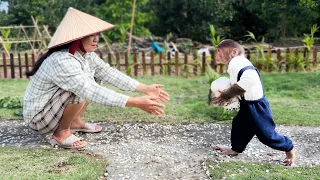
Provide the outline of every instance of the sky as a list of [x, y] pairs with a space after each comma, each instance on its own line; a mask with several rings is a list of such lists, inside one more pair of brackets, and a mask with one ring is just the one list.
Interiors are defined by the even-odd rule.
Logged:
[[8, 9], [8, 2], [0, 2], [0, 11], [5, 10], [7, 13]]

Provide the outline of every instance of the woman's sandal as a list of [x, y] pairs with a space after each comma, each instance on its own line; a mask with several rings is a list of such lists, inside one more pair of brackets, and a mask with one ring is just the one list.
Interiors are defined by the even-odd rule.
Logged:
[[97, 124], [91, 123], [85, 123], [84, 127], [83, 127], [79, 129], [71, 129], [69, 130], [73, 133], [75, 132], [79, 132], [94, 133], [101, 132], [102, 128], [103, 127], [98, 126], [100, 128], [95, 128], [97, 127]]
[[[74, 135], [72, 135], [70, 136], [66, 139], [60, 143], [55, 139], [53, 138], [48, 142], [53, 146], [58, 146], [62, 148], [69, 149], [80, 149], [85, 147], [86, 146], [86, 142], [81, 140], [80, 138]], [[85, 144], [77, 146], [73, 146], [73, 142], [74, 143], [78, 141], [81, 141]]]

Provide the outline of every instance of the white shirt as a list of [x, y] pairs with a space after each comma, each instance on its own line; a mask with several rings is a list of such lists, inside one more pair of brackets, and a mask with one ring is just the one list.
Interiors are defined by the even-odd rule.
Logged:
[[241, 55], [242, 56], [237, 56], [232, 59], [229, 63], [227, 72], [230, 76], [231, 85], [232, 84], [237, 83], [241, 88], [245, 90], [244, 96], [245, 100], [254, 101], [252, 100], [257, 100], [263, 97], [263, 88], [258, 74], [256, 70], [249, 69], [244, 71], [238, 83], [237, 80], [238, 74], [241, 69], [247, 66], [253, 66], [252, 64], [245, 56]]

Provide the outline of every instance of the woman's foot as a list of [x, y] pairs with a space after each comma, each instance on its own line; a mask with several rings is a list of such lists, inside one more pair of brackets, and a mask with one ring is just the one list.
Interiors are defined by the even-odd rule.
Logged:
[[76, 131], [92, 133], [99, 132], [102, 130], [102, 127], [96, 124], [92, 123], [88, 123], [81, 120], [82, 121], [76, 121], [76, 122], [74, 121], [71, 126], [70, 128], [71, 132], [76, 132]]
[[222, 155], [226, 155], [235, 156], [239, 154], [238, 152], [234, 151], [230, 148], [226, 146], [220, 145], [215, 145], [217, 146], [213, 146], [212, 149], [215, 150], [220, 150]]
[[286, 157], [283, 163], [284, 163], [285, 166], [289, 166], [293, 165], [294, 162], [296, 157], [295, 154], [294, 150], [292, 149], [291, 151], [287, 152], [286, 153]]
[[[58, 142], [60, 145], [64, 141], [71, 136], [73, 135], [71, 134], [70, 130], [64, 130], [62, 131], [58, 131], [54, 132], [54, 135], [53, 133], [52, 138]], [[81, 140], [77, 140], [79, 141], [76, 141], [72, 143], [72, 147], [79, 147], [84, 146], [87, 144], [83, 141]]]

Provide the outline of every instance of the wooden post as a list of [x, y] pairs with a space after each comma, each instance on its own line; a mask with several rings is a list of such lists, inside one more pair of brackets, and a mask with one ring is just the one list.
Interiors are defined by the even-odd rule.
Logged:
[[14, 57], [13, 53], [10, 53], [10, 63], [11, 75], [11, 79], [15, 79], [15, 72], [14, 61]]
[[201, 75], [204, 76], [206, 71], [206, 64], [207, 66], [206, 61], [206, 54], [204, 51], [202, 54], [202, 71]]
[[258, 50], [258, 58], [260, 58], [261, 60], [262, 56], [262, 51], [260, 50]]
[[32, 67], [34, 67], [35, 63], [35, 54], [33, 52], [31, 58], [32, 56]]
[[251, 53], [249, 49], [247, 51], [247, 59], [250, 60], [251, 58], [251, 54], [249, 53]]
[[211, 61], [210, 65], [212, 69], [215, 69], [216, 68], [215, 57], [215, 52], [212, 48], [210, 51], [211, 57]]
[[3, 63], [4, 77], [5, 78], [7, 78], [7, 66], [6, 59], [6, 55], [4, 52], [2, 53]]
[[281, 50], [279, 49], [277, 49], [277, 53], [278, 67], [278, 68], [281, 73], [281, 62], [282, 64]]
[[131, 48], [132, 36], [133, 28], [134, 20], [135, 10], [136, 4], [136, 0], [133, 0], [132, 14], [131, 17], [130, 32], [129, 38], [128, 49], [128, 54], [130, 55]]
[[[299, 48], [296, 48], [294, 53], [295, 55], [296, 58], [299, 54]], [[299, 66], [295, 63], [294, 62], [293, 68], [296, 69], [297, 69], [297, 66]]]
[[125, 59], [125, 69], [130, 68], [128, 67], [129, 65], [128, 54], [127, 50], [124, 55]]
[[316, 69], [318, 64], [318, 60], [317, 55], [318, 49], [317, 48], [313, 48], [313, 68]]
[[223, 70], [224, 66], [225, 65], [221, 64], [219, 66], [219, 73], [222, 74], [223, 74], [224, 70], [223, 72], [224, 68]]
[[120, 69], [120, 54], [118, 51], [116, 54], [116, 66], [119, 71]]
[[155, 75], [155, 71], [154, 60], [154, 51], [151, 51], [151, 56], [150, 54], [151, 58], [151, 75], [154, 76]]
[[175, 76], [179, 76], [179, 52], [177, 51], [175, 51]]
[[[268, 53], [267, 53], [270, 60], [271, 60], [272, 55], [271, 50], [271, 46], [268, 46]], [[272, 70], [272, 65], [270, 64], [268, 64], [266, 68], [267, 70], [267, 72], [271, 72]]]
[[195, 62], [196, 60], [196, 64], [194, 64], [193, 69], [193, 73], [196, 77], [197, 75], [197, 67], [198, 67], [197, 63], [198, 53], [197, 55], [197, 50], [194, 50], [193, 54], [193, 58]]
[[[114, 52], [111, 48], [106, 38], [103, 34], [104, 33], [100, 33], [100, 34], [102, 38], [106, 44], [108, 48], [109, 52], [109, 53], [113, 53], [111, 54], [113, 57], [113, 59], [116, 59], [114, 53], [112, 52]], [[126, 50], [125, 52], [127, 52]]]
[[103, 59], [103, 55], [101, 51], [99, 51], [99, 55], [100, 59], [104, 60]]
[[170, 77], [171, 73], [171, 54], [169, 51], [167, 54], [167, 65], [168, 69], [167, 67], [168, 72], [167, 72]]
[[0, 45], [1, 43], [3, 47], [8, 56], [10, 56], [10, 54], [6, 47], [4, 43], [5, 43], [1, 37], [0, 35]]
[[146, 65], [145, 52], [146, 51], [142, 51], [142, 62], [143, 72], [143, 76], [145, 76], [147, 71]]
[[296, 57], [297, 55], [298, 57], [299, 52], [299, 48], [296, 48], [294, 53]]
[[188, 64], [188, 54], [186, 51], [184, 54], [184, 65], [185, 77], [188, 77], [189, 73], [189, 72], [188, 69], [189, 71]]
[[19, 75], [21, 79], [22, 77], [22, 66], [21, 59], [21, 55], [22, 54], [18, 53], [18, 59], [19, 71]]
[[307, 55], [307, 48], [304, 48], [303, 53], [303, 57], [306, 57]]
[[112, 57], [110, 51], [108, 54], [108, 62], [111, 67], [112, 67]]
[[[25, 53], [25, 64], [26, 72], [30, 71], [29, 70], [29, 64], [28, 59], [28, 55], [29, 54]], [[26, 77], [29, 78], [29, 76]]]
[[271, 52], [271, 46], [269, 46], [268, 49], [268, 57], [272, 58], [271, 57], [272, 55]]
[[159, 74], [162, 75], [163, 73], [163, 64], [162, 57], [163, 59], [163, 54], [161, 51], [159, 54], [159, 66], [160, 66], [159, 70]]
[[288, 47], [286, 50], [286, 60], [284, 61], [284, 65], [282, 65], [286, 68], [286, 72], [290, 71], [289, 70], [288, 64], [290, 55], [290, 50]]
[[134, 52], [134, 76], [138, 76], [138, 63], [137, 56], [137, 52]]

